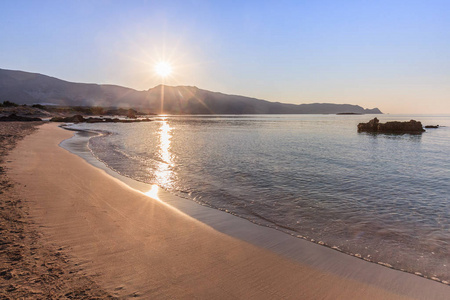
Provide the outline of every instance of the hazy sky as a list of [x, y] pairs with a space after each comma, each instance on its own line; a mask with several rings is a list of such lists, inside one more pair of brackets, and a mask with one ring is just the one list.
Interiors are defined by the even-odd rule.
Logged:
[[318, 0], [296, 1], [142, 1], [37, 1], [0, 0], [0, 68], [36, 72], [75, 82], [112, 83], [144, 91], [162, 82], [154, 73], [153, 65], [162, 58], [173, 63], [175, 74], [164, 82], [170, 85], [193, 85], [204, 89], [288, 103], [302, 103], [323, 102], [357, 104], [367, 108], [379, 107], [384, 113], [450, 113], [450, 0], [360, 1], [324, 1]]

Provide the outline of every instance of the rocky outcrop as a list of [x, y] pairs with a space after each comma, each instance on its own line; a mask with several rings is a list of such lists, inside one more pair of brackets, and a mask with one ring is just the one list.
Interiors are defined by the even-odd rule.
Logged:
[[379, 120], [376, 118], [375, 118], [366, 123], [359, 123], [358, 126], [358, 132], [377, 132], [378, 130]]
[[439, 125], [426, 125], [425, 128], [430, 129], [432, 128], [433, 129], [439, 128]]
[[147, 118], [143, 119], [126, 119], [112, 118], [94, 117], [84, 118], [83, 116], [79, 115], [75, 115], [71, 117], [55, 117], [49, 120], [52, 122], [58, 122], [79, 123], [84, 123], [82, 122], [91, 123], [127, 123], [142, 122], [146, 122], [153, 121]]
[[358, 123], [358, 132], [362, 132], [385, 133], [421, 133], [425, 131], [422, 126], [421, 122], [413, 120], [408, 121], [404, 122], [395, 121], [383, 123], [380, 123], [378, 119], [374, 118], [367, 123]]
[[42, 121], [42, 119], [35, 117], [29, 117], [19, 116], [15, 114], [11, 114], [8, 116], [4, 116], [0, 117], [0, 121], [2, 122], [19, 121], [23, 122], [38, 121]]
[[71, 117], [54, 117], [49, 120], [52, 122], [68, 122], [75, 123], [84, 122], [85, 120], [85, 118], [83, 116], [79, 115], [75, 115]]

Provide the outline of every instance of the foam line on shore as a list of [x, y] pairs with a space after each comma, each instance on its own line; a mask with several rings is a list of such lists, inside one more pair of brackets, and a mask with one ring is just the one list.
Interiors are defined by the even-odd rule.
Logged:
[[[408, 273], [388, 268], [384, 266], [369, 262], [293, 236], [271, 228], [255, 224], [247, 220], [194, 202], [171, 194], [159, 188], [157, 194], [158, 199], [185, 214], [209, 226], [222, 233], [250, 243], [254, 245], [274, 252], [294, 261], [346, 278], [366, 283], [399, 294], [415, 298], [440, 298], [444, 299], [450, 290], [446, 285]], [[88, 142], [91, 137], [98, 134], [92, 132], [78, 131], [72, 138], [61, 142], [60, 146], [82, 158], [90, 164], [104, 171], [109, 175], [121, 181], [131, 188], [144, 193], [152, 190], [152, 186], [121, 175], [107, 167], [104, 163], [94, 157], [88, 146]]]

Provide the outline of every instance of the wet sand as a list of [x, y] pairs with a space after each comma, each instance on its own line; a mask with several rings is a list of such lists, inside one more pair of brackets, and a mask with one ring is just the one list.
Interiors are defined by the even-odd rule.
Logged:
[[[26, 137], [9, 156], [10, 177], [20, 184], [19, 196], [24, 199], [29, 209], [30, 218], [37, 226], [42, 235], [42, 243], [56, 246], [72, 265], [80, 268], [85, 276], [107, 292], [117, 297], [167, 298], [238, 299], [315, 299], [320, 298], [339, 299], [395, 299], [410, 298], [445, 299], [449, 286], [358, 260], [347, 261], [344, 254], [336, 252], [326, 257], [316, 251], [320, 246], [310, 243], [313, 247], [291, 248], [289, 240], [276, 242], [258, 238], [252, 241], [252, 236], [261, 236], [251, 227], [247, 226], [244, 220], [226, 214], [230, 221], [212, 226], [213, 220], [203, 223], [178, 209], [143, 194], [57, 145], [63, 140], [71, 137], [73, 133], [59, 128], [54, 124], [46, 124], [36, 133]], [[318, 267], [309, 261], [320, 261], [321, 257], [329, 265], [352, 265], [340, 273], [323, 265]], [[283, 242], [282, 250], [268, 251]], [[390, 285], [383, 283], [384, 275], [388, 276]], [[284, 235], [292, 241], [292, 237]]]

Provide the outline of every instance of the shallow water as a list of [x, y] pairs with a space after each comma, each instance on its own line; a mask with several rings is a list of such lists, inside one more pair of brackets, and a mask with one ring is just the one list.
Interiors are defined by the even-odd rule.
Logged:
[[144, 182], [157, 184], [172, 193], [218, 209], [225, 210], [259, 224], [270, 226], [341, 250], [372, 261], [387, 263], [396, 268], [448, 281], [450, 277], [450, 201], [450, 116], [402, 116], [385, 115], [377, 116], [381, 121], [417, 119], [425, 125], [445, 125], [438, 129], [430, 129], [421, 135], [377, 135], [355, 132], [358, 122], [367, 122], [372, 116], [301, 115], [266, 116], [169, 116], [147, 123], [115, 124], [77, 124], [75, 128], [99, 130], [105, 134], [91, 139], [89, 146], [97, 157], [119, 173]]

